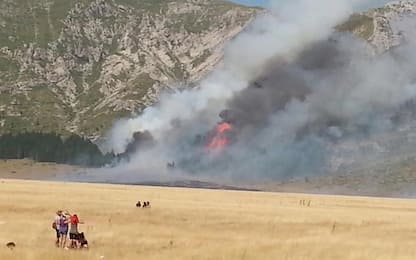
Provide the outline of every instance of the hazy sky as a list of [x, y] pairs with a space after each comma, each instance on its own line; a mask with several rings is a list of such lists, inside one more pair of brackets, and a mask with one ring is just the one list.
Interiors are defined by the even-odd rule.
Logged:
[[[293, 0], [231, 0], [231, 1], [247, 5], [268, 7], [267, 6], [271, 3], [274, 2], [292, 1]], [[369, 1], [361, 1], [364, 2], [368, 2], [365, 4], [363, 4], [357, 8], [360, 10], [368, 9], [368, 8], [381, 6], [387, 3], [393, 1], [391, 0], [371, 0]], [[335, 1], [337, 0], [333, 0]]]

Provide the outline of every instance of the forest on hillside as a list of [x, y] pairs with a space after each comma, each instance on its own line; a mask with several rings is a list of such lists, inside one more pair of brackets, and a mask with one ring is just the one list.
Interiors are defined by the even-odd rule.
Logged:
[[87, 139], [74, 134], [64, 138], [55, 133], [20, 133], [18, 134], [5, 134], [0, 136], [0, 159], [31, 159], [38, 162], [49, 162], [94, 167], [99, 167], [109, 163], [114, 159], [114, 154], [104, 154], [99, 150], [98, 146]]

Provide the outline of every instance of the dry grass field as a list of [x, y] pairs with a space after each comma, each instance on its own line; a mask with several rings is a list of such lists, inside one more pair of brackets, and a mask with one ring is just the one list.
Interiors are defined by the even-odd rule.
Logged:
[[[416, 252], [416, 201], [388, 199], [268, 193], [148, 187], [24, 181], [1, 179], [0, 186], [0, 259], [186, 259], [384, 259], [414, 259]], [[81, 227], [90, 243], [89, 251], [73, 251], [54, 248], [54, 232], [50, 226], [57, 208], [67, 209], [76, 214], [86, 223]], [[136, 200], [150, 200], [152, 205], [151, 209], [135, 208]], [[14, 250], [9, 250], [4, 244], [13, 240], [17, 245]]]

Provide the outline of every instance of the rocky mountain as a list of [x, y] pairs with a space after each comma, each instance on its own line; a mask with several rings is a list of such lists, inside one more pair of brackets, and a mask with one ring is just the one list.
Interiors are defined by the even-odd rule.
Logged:
[[187, 83], [195, 82], [209, 71], [222, 57], [222, 48], [224, 44], [242, 30], [261, 9], [244, 7], [219, 0], [37, 0], [29, 1], [1, 0], [0, 5], [0, 132], [42, 131], [73, 132], [94, 138], [111, 125], [114, 119], [139, 111], [155, 102], [161, 91]]
[[[253, 8], [244, 7], [220, 0], [35, 0], [31, 1], [1, 0], [0, 5], [0, 132], [42, 131], [73, 132], [89, 137], [94, 140], [118, 118], [131, 115], [156, 102], [160, 92], [191, 84], [205, 75], [221, 60], [223, 44], [240, 32], [261, 10]], [[403, 39], [402, 31], [395, 29], [395, 24], [403, 17], [416, 14], [416, 3], [412, 1], [399, 1], [367, 12], [355, 14], [345, 23], [336, 28], [341, 31], [349, 31], [370, 42], [376, 53], [385, 51], [399, 44]]]
[[347, 31], [352, 32], [356, 35], [368, 41], [374, 48], [375, 53], [380, 53], [400, 44], [404, 39], [402, 30], [404, 26], [396, 26], [406, 17], [416, 15], [416, 2], [411, 0], [406, 1], [395, 1], [390, 3], [383, 7], [371, 10], [363, 13], [359, 13], [352, 15], [348, 21], [337, 28], [341, 31]]

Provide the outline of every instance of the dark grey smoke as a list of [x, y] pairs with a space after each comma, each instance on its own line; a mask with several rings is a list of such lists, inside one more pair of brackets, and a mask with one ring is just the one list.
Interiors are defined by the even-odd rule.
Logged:
[[[346, 169], [360, 162], [376, 162], [393, 154], [414, 153], [416, 141], [408, 138], [400, 146], [388, 144], [383, 140], [392, 140], [397, 131], [413, 132], [416, 126], [414, 101], [416, 96], [415, 76], [416, 72], [416, 42], [414, 17], [403, 18], [396, 26], [405, 32], [403, 44], [383, 54], [372, 55], [371, 47], [364, 41], [349, 34], [333, 33], [331, 29], [344, 19], [328, 12], [336, 7], [340, 16], [348, 14], [348, 1], [320, 0], [316, 2], [302, 0], [290, 5], [282, 17], [266, 16], [229, 46], [226, 52], [224, 63], [197, 88], [162, 97], [158, 106], [147, 109], [140, 117], [120, 122], [112, 131], [113, 148], [120, 152], [125, 152], [129, 142], [136, 141], [129, 163], [121, 165], [117, 170], [137, 173], [124, 177], [134, 180], [142, 175], [151, 176], [192, 176], [232, 181], [265, 181], [300, 176], [310, 176]], [[230, 145], [222, 151], [207, 151], [206, 143], [217, 123], [230, 122], [234, 127]], [[132, 133], [150, 131], [153, 140], [150, 145], [141, 145]], [[174, 162], [175, 168], [165, 166]], [[123, 178], [119, 175], [112, 178]]]
[[[345, 34], [336, 34], [329, 39], [310, 46], [295, 61], [287, 63], [280, 61], [271, 64], [263, 75], [254, 81], [250, 87], [239, 92], [227, 103], [227, 112], [239, 128], [238, 142], [232, 149], [231, 167], [222, 169], [240, 177], [249, 177], [251, 172], [257, 178], [259, 172], [268, 177], [280, 178], [284, 176], [307, 176], [327, 172], [333, 150], [337, 143], [361, 140], [369, 140], [377, 134], [389, 135], [404, 125], [413, 123], [415, 110], [414, 101], [416, 90], [415, 82], [416, 62], [412, 49], [416, 46], [409, 36], [403, 45], [383, 54], [372, 57], [368, 51], [370, 47], [361, 40]], [[377, 155], [361, 154], [367, 158]]]
[[375, 56], [369, 55], [369, 47], [365, 42], [350, 35], [337, 33], [326, 40], [318, 42], [307, 48], [293, 61], [287, 61], [277, 58], [268, 63], [267, 69], [246, 88], [234, 94], [217, 118], [218, 122], [230, 122], [234, 127], [232, 145], [220, 152], [206, 152], [204, 138], [215, 125], [204, 125], [206, 112], [202, 111], [189, 120], [174, 120], [171, 128], [153, 148], [145, 148], [136, 154], [136, 160], [140, 160], [141, 154], [155, 154], [168, 147], [164, 152], [175, 164], [178, 173], [226, 179], [247, 181], [277, 179], [298, 176], [309, 176], [328, 172], [331, 156], [337, 144], [360, 140], [370, 140], [374, 135], [391, 133], [404, 124], [408, 124], [414, 109], [416, 62], [411, 53], [415, 44], [410, 41], [384, 54]]
[[[303, 51], [295, 61], [286, 63], [278, 58], [276, 62], [271, 62], [262, 75], [253, 81], [249, 87], [235, 94], [233, 98], [227, 102], [227, 107], [222, 116], [223, 120], [233, 122], [240, 127], [241, 132], [251, 132], [266, 127], [272, 115], [284, 111], [290, 102], [299, 102], [306, 105], [313, 101], [315, 106], [325, 105], [322, 107], [317, 107], [316, 118], [312, 118], [296, 129], [295, 134], [300, 138], [308, 133], [318, 134], [330, 127], [344, 127], [350, 123], [355, 124], [355, 118], [347, 118], [340, 109], [335, 107], [332, 112], [328, 106], [332, 106], [353, 104], [355, 100], [343, 100], [344, 94], [347, 99], [347, 91], [354, 89], [353, 85], [364, 83], [363, 78], [380, 72], [365, 70], [364, 66], [371, 66], [371, 63], [379, 63], [387, 54], [380, 57], [371, 57], [366, 49], [366, 44], [361, 40], [345, 34], [335, 34], [330, 39], [317, 43]], [[401, 50], [397, 50], [391, 53], [392, 57]], [[361, 111], [365, 113], [372, 113], [369, 111]], [[347, 114], [351, 111], [343, 111]], [[323, 103], [319, 103], [321, 98]]]

